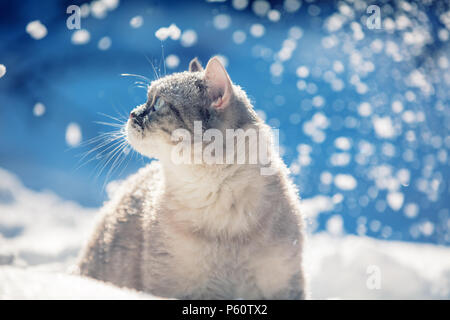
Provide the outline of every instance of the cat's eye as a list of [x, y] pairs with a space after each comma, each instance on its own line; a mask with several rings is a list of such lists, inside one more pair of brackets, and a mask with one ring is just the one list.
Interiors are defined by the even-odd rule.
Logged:
[[160, 97], [156, 99], [156, 101], [153, 106], [155, 111], [157, 111], [163, 107], [165, 103], [165, 101], [161, 98]]

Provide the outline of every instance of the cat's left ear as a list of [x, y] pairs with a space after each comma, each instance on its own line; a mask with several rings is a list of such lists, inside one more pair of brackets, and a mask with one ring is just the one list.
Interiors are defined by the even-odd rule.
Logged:
[[195, 59], [192, 59], [189, 65], [189, 71], [192, 72], [199, 72], [203, 71], [203, 68], [197, 58], [193, 58]]
[[205, 79], [208, 93], [213, 102], [212, 106], [217, 109], [225, 109], [229, 104], [231, 98], [232, 92], [232, 84], [228, 74], [218, 58], [214, 57], [209, 60], [205, 72]]

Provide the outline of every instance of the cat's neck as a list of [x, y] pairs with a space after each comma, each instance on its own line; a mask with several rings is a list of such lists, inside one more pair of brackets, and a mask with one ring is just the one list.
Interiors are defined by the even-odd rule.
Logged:
[[175, 200], [190, 208], [198, 208], [205, 207], [214, 203], [221, 193], [226, 193], [228, 188], [239, 189], [234, 184], [239, 184], [241, 188], [252, 181], [243, 178], [259, 174], [258, 168], [254, 166], [236, 165], [213, 165], [179, 164], [175, 165], [169, 161], [162, 163], [165, 185], [165, 191], [171, 195]]
[[175, 166], [162, 163], [164, 178], [163, 204], [168, 210], [168, 218], [175, 224], [189, 232], [200, 232], [209, 238], [224, 237], [244, 237], [259, 224], [258, 206], [266, 184], [269, 177], [260, 176], [258, 167], [247, 165], [225, 165], [218, 167], [201, 168], [200, 166], [186, 165]]

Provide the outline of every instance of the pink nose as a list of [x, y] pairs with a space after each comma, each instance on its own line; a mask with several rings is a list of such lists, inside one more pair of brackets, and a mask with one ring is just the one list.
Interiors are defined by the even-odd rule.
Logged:
[[129, 119], [134, 118], [134, 114], [135, 113], [131, 112], [129, 118], [131, 118]]

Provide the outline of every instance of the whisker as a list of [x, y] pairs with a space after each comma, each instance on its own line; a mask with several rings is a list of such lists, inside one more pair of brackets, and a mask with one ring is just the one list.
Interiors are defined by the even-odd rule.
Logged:
[[[134, 152], [130, 154], [132, 155], [128, 157], [128, 161], [127, 161], [125, 166], [122, 169], [119, 174], [120, 177], [126, 169], [133, 158], [134, 154]], [[123, 158], [126, 159], [126, 156]], [[130, 148], [129, 146], [126, 147]], [[131, 149], [130, 151], [132, 151]]]
[[123, 126], [124, 125], [114, 123], [110, 123], [101, 121], [95, 121], [93, 122], [99, 124], [103, 125], [115, 127], [122, 128]]
[[164, 69], [164, 76], [166, 76], [166, 65], [164, 53], [164, 48], [162, 40], [161, 42], [162, 54], [162, 58]]
[[145, 90], [148, 91], [148, 86], [138, 85], [134, 84], [129, 87], [130, 88], [140, 88]]
[[124, 73], [120, 75], [123, 76], [134, 77], [139, 78], [146, 81], [146, 83], [151, 83], [151, 80], [150, 79], [146, 77], [141, 75], [133, 74]]
[[148, 84], [144, 82], [140, 81], [137, 81], [133, 84], [139, 84], [143, 85], [148, 86]]
[[113, 101], [112, 105], [113, 103], [113, 109], [114, 109], [116, 113], [119, 117], [120, 118], [124, 120], [124, 122], [128, 122], [127, 121], [129, 117], [129, 113], [123, 109], [123, 106], [121, 110], [118, 110], [116, 106]]
[[80, 145], [81, 147], [90, 145], [97, 142], [101, 140], [105, 141], [107, 140], [111, 140], [124, 135], [124, 133], [122, 133], [122, 130], [115, 130], [111, 132], [101, 132], [98, 136], [85, 141], [81, 144]]
[[156, 79], [160, 79], [160, 77], [157, 72], [155, 67], [152, 61], [145, 55], [145, 56], [147, 60], [151, 65], [156, 78]]
[[[109, 178], [111, 173], [113, 173], [116, 168], [119, 167], [120, 167], [120, 165], [126, 157], [126, 156], [123, 151], [128, 145], [126, 144], [121, 147], [119, 152], [111, 166], [106, 175], [105, 181], [102, 188], [103, 190], [106, 185], [106, 181], [107, 182]], [[117, 162], [117, 166], [116, 164]]]
[[92, 157], [80, 165], [77, 169], [78, 169], [90, 162], [97, 159], [102, 158], [103, 158], [106, 152], [116, 146], [124, 142], [120, 140], [116, 141], [121, 138], [119, 137], [115, 139], [102, 142], [100, 145], [86, 152], [78, 162], [78, 163], [82, 161], [89, 155], [98, 150], [104, 147], [106, 148], [98, 152], [98, 154], [93, 157]]
[[96, 178], [100, 178], [99, 177], [105, 168], [118, 153], [119, 152], [120, 152], [122, 147], [126, 144], [126, 141], [124, 141], [120, 144], [110, 152], [109, 152], [107, 157], [108, 159], [104, 165], [102, 167], [96, 176]]
[[66, 151], [71, 150], [77, 148], [84, 147], [97, 142], [100, 140], [104, 139], [107, 136], [111, 136], [117, 134], [115, 133], [119, 134], [119, 130], [114, 130], [116, 131], [110, 132], [104, 133], [104, 132], [99, 135], [99, 136], [83, 141], [79, 144], [77, 146], [73, 146], [69, 147]]
[[[100, 112], [97, 113], [111, 121], [93, 121], [97, 124], [113, 128], [113, 131], [104, 132], [100, 132], [98, 136], [89, 139], [82, 142], [78, 147], [89, 147], [89, 150], [77, 155], [79, 159], [77, 162], [75, 171], [86, 165], [95, 161], [99, 162], [94, 167], [92, 174], [95, 181], [101, 177], [105, 179], [102, 184], [102, 193], [113, 174], [121, 174], [125, 171], [132, 159], [134, 151], [129, 144], [126, 138], [126, 124], [128, 121], [128, 115], [119, 112], [115, 107], [116, 115], [111, 115]], [[143, 81], [136, 81], [136, 85], [147, 86]]]
[[121, 119], [114, 117], [110, 115], [105, 114], [100, 112], [97, 113], [101, 115], [102, 115], [118, 122], [122, 124], [123, 124], [123, 120], [128, 120], [126, 119]]

